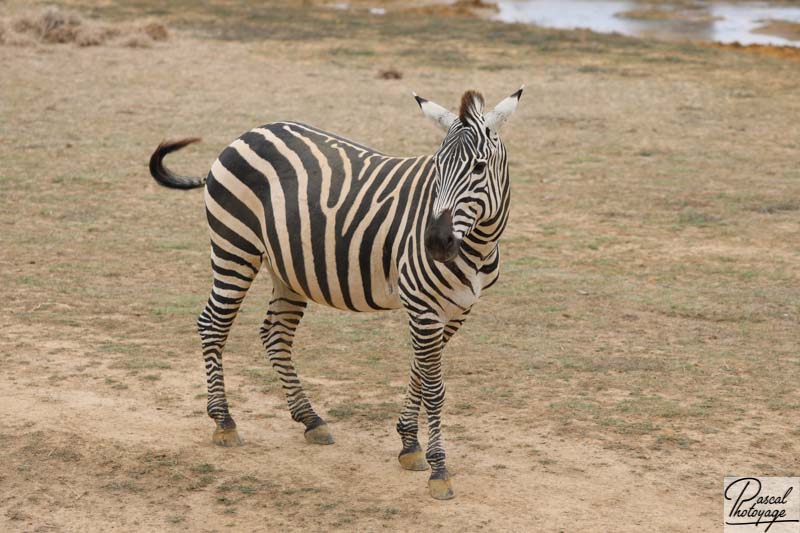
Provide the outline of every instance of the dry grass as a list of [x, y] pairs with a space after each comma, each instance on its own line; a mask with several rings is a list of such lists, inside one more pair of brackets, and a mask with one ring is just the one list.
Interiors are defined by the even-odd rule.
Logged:
[[[9, 414], [0, 432], [1, 530], [93, 530], [103, 523], [120, 530], [303, 530], [450, 530], [529, 530], [532, 523], [549, 530], [709, 531], [719, 528], [720, 478], [732, 473], [781, 475], [798, 472], [800, 278], [795, 242], [800, 223], [798, 71], [793, 62], [703, 46], [646, 42], [585, 32], [558, 32], [456, 17], [448, 20], [391, 12], [383, 17], [310, 9], [284, 2], [207, 4], [142, 2], [68, 6], [90, 19], [130, 25], [152, 16], [176, 31], [168, 47], [0, 47], [3, 71], [0, 105], [0, 277], [5, 297], [0, 335], [0, 401]], [[525, 82], [529, 88], [505, 133], [513, 178], [512, 217], [503, 242], [501, 283], [487, 292], [445, 354], [448, 389], [444, 432], [459, 499], [445, 504], [429, 501], [423, 476], [399, 470], [393, 414], [400, 406], [411, 353], [403, 313], [352, 315], [312, 305], [295, 342], [298, 369], [317, 408], [330, 420], [338, 443], [332, 447], [305, 447], [300, 427], [290, 421], [277, 380], [264, 360], [257, 332], [271, 288], [266, 275], [256, 280], [227, 348], [225, 363], [230, 402], [247, 445], [235, 450], [213, 448], [205, 409], [203, 368], [193, 323], [211, 284], [202, 194], [159, 189], [147, 175], [146, 158], [162, 138], [203, 134], [205, 141], [173, 157], [174, 168], [203, 174], [223, 147], [251, 126], [286, 118], [302, 120], [398, 154], [431, 153], [442, 139], [420, 116], [410, 90], [453, 107], [464, 88], [480, 88], [491, 102]], [[388, 64], [404, 74], [402, 79], [376, 79], [375, 72]]]
[[757, 45], [742, 45], [738, 43], [726, 44], [715, 43], [709, 46], [726, 49], [744, 52], [781, 59], [785, 59], [797, 61], [800, 60], [800, 48], [793, 46]]
[[140, 22], [113, 25], [88, 19], [74, 11], [60, 8], [56, 6], [50, 6], [37, 10], [29, 10], [22, 14], [17, 14], [7, 20], [0, 20], [0, 44], [15, 46], [33, 46], [37, 44], [62, 44], [73, 43], [79, 47], [98, 46], [105, 44], [119, 44], [130, 47], [139, 48], [152, 46], [154, 42], [167, 40], [170, 35], [165, 25], [157, 22]]

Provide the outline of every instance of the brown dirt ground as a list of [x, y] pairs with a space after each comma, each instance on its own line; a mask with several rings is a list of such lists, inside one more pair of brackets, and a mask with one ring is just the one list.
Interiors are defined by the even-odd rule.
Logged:
[[[201, 6], [143, 1], [74, 6], [90, 17], [116, 22], [155, 16], [173, 30], [171, 39], [148, 48], [56, 46], [0, 47], [0, 278], [6, 299], [0, 317], [0, 406], [0, 531], [324, 530], [713, 531], [720, 529], [722, 477], [727, 474], [799, 475], [800, 401], [798, 231], [800, 227], [800, 107], [797, 63], [703, 46], [655, 43], [582, 32], [560, 32], [480, 21], [395, 14], [379, 17], [269, 2], [253, 5], [233, 0]], [[399, 443], [393, 429], [411, 357], [402, 313], [355, 315], [312, 306], [296, 341], [298, 367], [312, 400], [331, 424], [338, 442], [332, 447], [310, 447], [289, 418], [277, 381], [265, 361], [256, 331], [270, 290], [267, 276], [258, 279], [229, 342], [225, 362], [230, 402], [247, 446], [225, 450], [211, 445], [212, 422], [205, 415], [203, 368], [193, 322], [209, 290], [208, 250], [201, 193], [162, 190], [148, 176], [145, 161], [161, 139], [203, 134], [206, 141], [171, 159], [175, 168], [203, 174], [224, 145], [252, 126], [284, 118], [304, 120], [397, 154], [432, 152], [441, 138], [419, 115], [411, 91], [453, 106], [464, 89], [476, 87], [496, 101], [523, 83], [529, 87], [505, 134], [513, 181], [513, 211], [503, 251], [501, 283], [486, 294], [446, 352], [445, 440], [458, 496], [447, 503], [428, 499], [424, 474], [402, 471], [395, 459]], [[403, 79], [377, 79], [380, 69], [397, 68]], [[23, 6], [14, 0], [0, 6], [2, 16]]]

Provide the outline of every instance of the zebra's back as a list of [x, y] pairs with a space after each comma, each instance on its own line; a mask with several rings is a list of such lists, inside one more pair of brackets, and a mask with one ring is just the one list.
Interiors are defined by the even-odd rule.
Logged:
[[213, 165], [206, 184], [206, 204], [213, 246], [239, 249], [243, 258], [265, 256], [271, 272], [296, 292], [318, 303], [342, 309], [372, 311], [399, 307], [397, 266], [414, 226], [419, 227], [427, 212], [433, 181], [433, 167], [430, 157], [404, 158], [391, 157], [338, 136], [296, 122], [277, 122], [248, 131], [225, 149]]

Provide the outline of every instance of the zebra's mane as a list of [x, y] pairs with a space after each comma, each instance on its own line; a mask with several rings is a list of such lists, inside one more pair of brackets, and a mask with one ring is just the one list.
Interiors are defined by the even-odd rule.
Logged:
[[459, 113], [459, 117], [462, 124], [467, 124], [468, 122], [475, 122], [478, 116], [482, 115], [484, 104], [484, 98], [480, 92], [473, 90], [467, 90], [462, 96]]

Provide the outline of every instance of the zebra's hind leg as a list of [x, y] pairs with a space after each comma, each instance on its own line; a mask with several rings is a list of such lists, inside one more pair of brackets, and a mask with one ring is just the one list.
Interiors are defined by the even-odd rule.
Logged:
[[212, 439], [215, 444], [226, 447], [238, 446], [243, 443], [237, 432], [235, 423], [230, 413], [225, 392], [222, 358], [222, 354], [231, 328], [240, 308], [242, 302], [257, 273], [261, 260], [255, 255], [248, 261], [212, 246], [212, 266], [214, 274], [214, 280], [210, 297], [197, 322], [198, 332], [201, 338], [207, 382], [208, 396], [207, 413], [217, 423]]
[[294, 335], [307, 305], [306, 298], [292, 290], [273, 274], [273, 295], [261, 329], [261, 336], [269, 361], [279, 376], [286, 396], [292, 419], [305, 425], [305, 440], [313, 444], [334, 444], [334, 439], [326, 423], [313, 409], [300, 383], [291, 358]]

